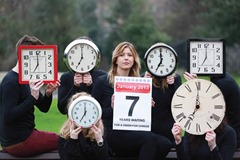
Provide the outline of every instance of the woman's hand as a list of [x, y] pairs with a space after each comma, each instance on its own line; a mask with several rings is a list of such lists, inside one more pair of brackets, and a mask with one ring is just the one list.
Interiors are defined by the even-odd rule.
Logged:
[[70, 129], [70, 138], [73, 139], [78, 139], [78, 136], [81, 131], [82, 131], [82, 127], [80, 126], [76, 128], [75, 125], [74, 121], [73, 121], [69, 119]]
[[184, 78], [188, 81], [192, 79], [198, 78], [196, 74], [190, 74], [192, 73], [185, 72], [184, 74]]
[[111, 107], [114, 108], [114, 97], [115, 99], [114, 93], [111, 98]]
[[175, 79], [174, 75], [170, 75], [169, 77], [168, 75], [166, 79], [168, 84], [174, 84]]
[[83, 83], [83, 78], [82, 74], [78, 73], [75, 73], [74, 76], [74, 84], [76, 87], [80, 87], [81, 83]]
[[29, 83], [30, 91], [32, 96], [37, 100], [39, 97], [39, 91], [40, 89], [44, 84], [42, 80], [30, 80]]
[[150, 73], [146, 71], [144, 75], [145, 78], [152, 78], [152, 75]]
[[175, 142], [177, 145], [181, 143], [182, 139], [182, 129], [180, 125], [176, 123], [175, 122], [172, 128], [172, 133], [174, 137], [175, 141]]
[[206, 134], [205, 139], [208, 143], [208, 145], [211, 151], [216, 147], [216, 135], [214, 131], [208, 131]]
[[99, 126], [97, 127], [96, 123], [95, 125], [94, 123], [90, 129], [93, 131], [95, 138], [95, 140], [98, 142], [96, 143], [103, 142], [103, 132], [100, 126], [101, 124], [102, 126], [102, 123], [101, 118], [98, 122]]
[[83, 76], [83, 83], [84, 83], [88, 86], [90, 86], [92, 83], [92, 77], [90, 73], [85, 73]]
[[46, 96], [50, 97], [55, 90], [60, 86], [60, 82], [58, 81], [55, 83], [48, 83], [47, 86], [46, 92]]

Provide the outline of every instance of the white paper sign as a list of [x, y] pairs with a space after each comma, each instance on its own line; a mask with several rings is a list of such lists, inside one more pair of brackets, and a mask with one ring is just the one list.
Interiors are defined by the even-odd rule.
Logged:
[[136, 77], [126, 77], [117, 76], [115, 77], [114, 90], [114, 96], [113, 125], [113, 129], [116, 130], [127, 130], [146, 131], [150, 131], [151, 129], [151, 104], [152, 94], [151, 96], [152, 90], [152, 79], [150, 78]]

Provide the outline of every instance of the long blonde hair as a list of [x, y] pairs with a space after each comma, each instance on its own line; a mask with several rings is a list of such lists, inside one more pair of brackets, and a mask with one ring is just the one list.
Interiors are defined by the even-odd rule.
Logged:
[[[60, 136], [65, 139], [69, 139], [70, 137], [70, 126], [69, 119], [67, 119], [64, 123], [61, 129], [60, 130]], [[88, 128], [83, 128], [81, 132], [85, 138], [90, 138], [91, 141], [95, 140], [94, 139], [94, 133]], [[84, 92], [79, 92], [72, 96], [72, 97], [69, 101], [67, 108], [69, 108], [70, 104], [77, 98], [81, 96], [91, 96], [88, 93]], [[104, 133], [104, 128], [101, 118], [96, 124], [97, 127], [101, 129], [102, 133]], [[76, 125], [75, 127], [77, 127]]]
[[130, 68], [129, 76], [134, 77], [139, 77], [140, 75], [140, 73], [139, 72], [141, 67], [140, 62], [139, 56], [134, 46], [129, 42], [121, 42], [121, 43], [117, 45], [112, 54], [112, 60], [110, 69], [108, 73], [109, 83], [113, 85], [114, 83], [114, 78], [117, 74], [117, 65], [116, 63], [117, 59], [122, 53], [125, 48], [129, 48], [132, 54], [134, 59], [134, 63], [131, 69]]
[[[158, 88], [162, 88], [160, 89], [164, 90], [168, 88], [168, 84], [166, 76], [165, 78], [160, 78], [153, 76], [152, 78], [152, 82], [155, 87]], [[174, 72], [173, 76], [175, 77], [176, 75]]]

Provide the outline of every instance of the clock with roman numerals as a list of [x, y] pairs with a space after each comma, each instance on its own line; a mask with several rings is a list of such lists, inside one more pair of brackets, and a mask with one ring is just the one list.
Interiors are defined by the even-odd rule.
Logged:
[[204, 134], [208, 131], [216, 129], [222, 121], [224, 117], [226, 108], [224, 98], [222, 93], [218, 87], [210, 81], [202, 79], [194, 79], [188, 81], [184, 83], [178, 88], [174, 94], [171, 105], [172, 115], [175, 120], [182, 128], [182, 129], [191, 134], [200, 135]]

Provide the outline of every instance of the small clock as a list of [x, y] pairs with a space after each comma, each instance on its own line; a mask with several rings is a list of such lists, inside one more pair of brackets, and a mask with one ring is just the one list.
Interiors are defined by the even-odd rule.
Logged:
[[172, 99], [171, 108], [172, 113], [173, 117], [177, 123], [179, 123], [182, 128], [187, 132], [191, 134], [198, 135], [202, 135], [208, 131], [216, 129], [222, 121], [224, 117], [226, 108], [224, 98], [222, 93], [218, 87], [210, 81], [202, 79], [194, 79], [186, 82], [181, 85], [176, 91]]
[[43, 80], [44, 84], [52, 82], [56, 82], [58, 79], [58, 71], [57, 50], [57, 46], [55, 45], [22, 45], [18, 47], [18, 59], [19, 63], [18, 67], [19, 71], [19, 83], [22, 84], [28, 84], [30, 79], [31, 80]]
[[102, 110], [100, 105], [93, 97], [87, 96], [80, 96], [71, 103], [68, 110], [68, 115], [70, 119], [74, 121], [77, 126], [80, 126], [84, 128], [89, 128], [94, 124], [100, 119], [102, 114]]
[[209, 39], [193, 38], [188, 40], [187, 45], [188, 49], [188, 61], [189, 59], [188, 72], [190, 73], [194, 73], [194, 74], [207, 76], [208, 75], [224, 75], [225, 73], [225, 40], [223, 39]]
[[64, 52], [64, 61], [68, 69], [74, 72], [82, 73], [86, 73], [89, 72], [99, 66], [100, 58], [100, 53], [98, 48], [91, 40], [84, 38], [80, 38], [71, 42], [66, 48]]
[[177, 58], [177, 54], [173, 48], [163, 43], [156, 43], [149, 48], [145, 54], [144, 59], [145, 64], [148, 71], [153, 75], [159, 77], [165, 77], [172, 74], [176, 69], [178, 60]]

